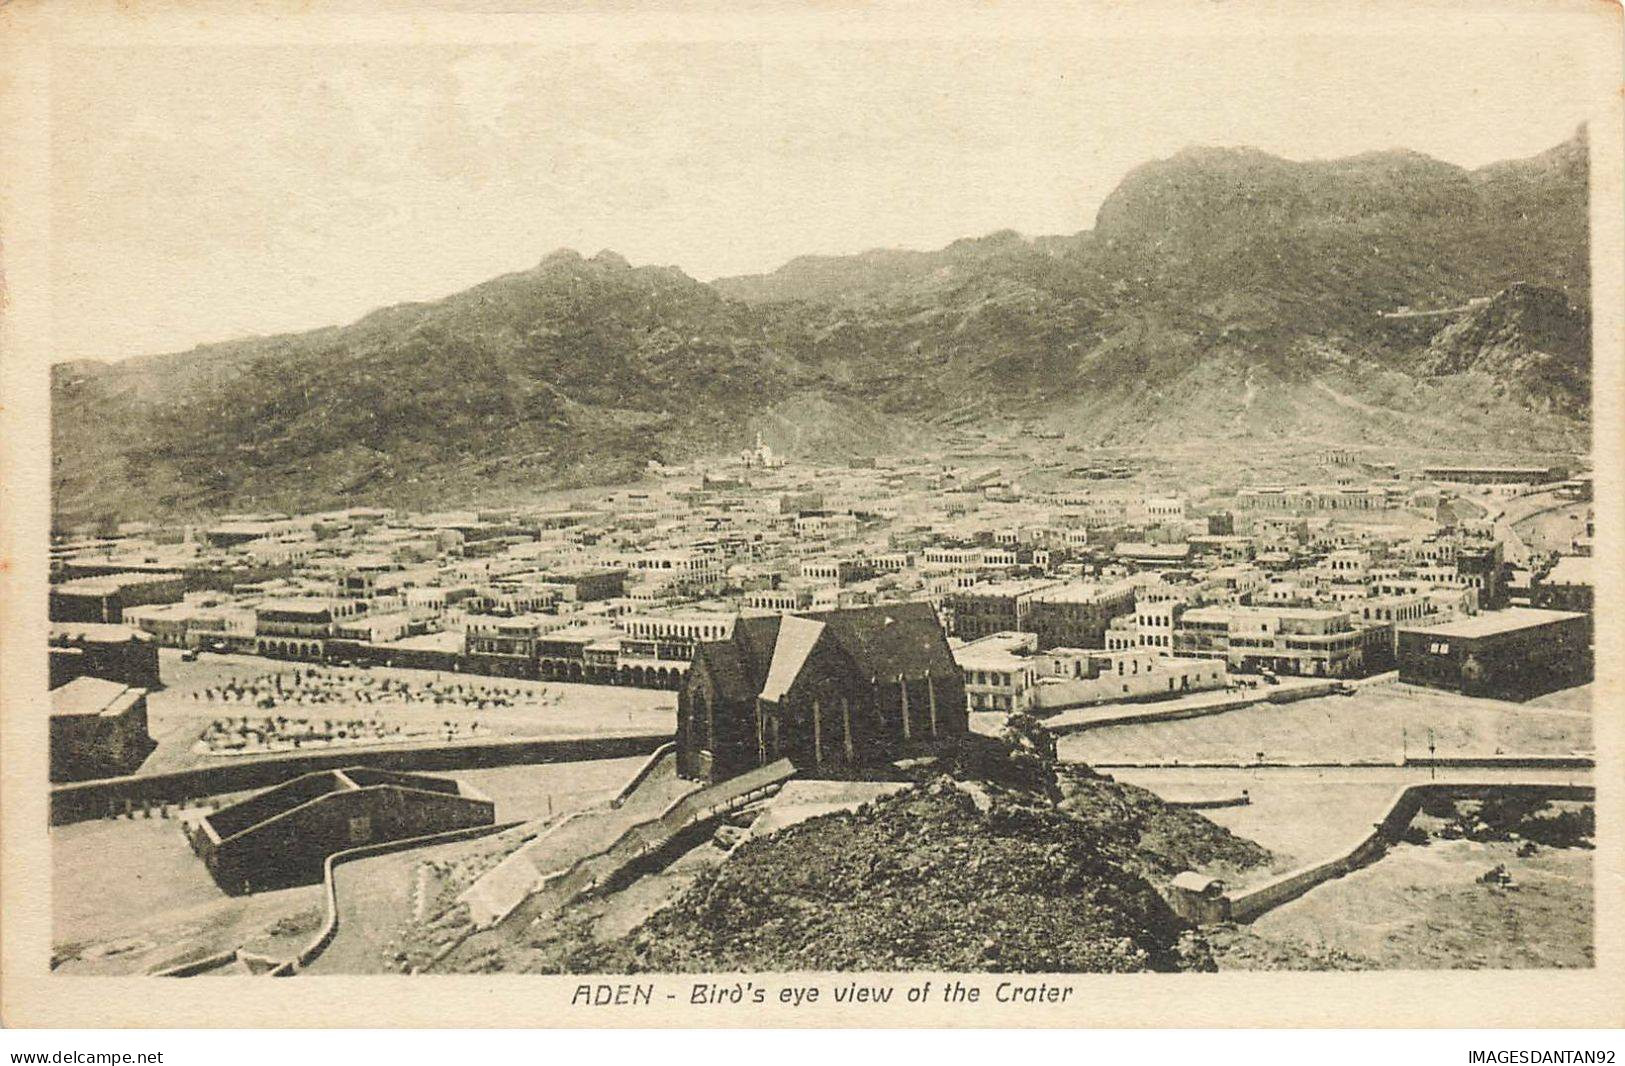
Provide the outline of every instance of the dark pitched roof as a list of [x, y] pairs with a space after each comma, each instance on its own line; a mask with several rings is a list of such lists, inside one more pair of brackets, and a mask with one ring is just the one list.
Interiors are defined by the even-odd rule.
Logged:
[[765, 680], [772, 659], [781, 621], [781, 615], [740, 618], [736, 623], [733, 635], [733, 643], [738, 647], [743, 665], [753, 678], [759, 691], [761, 682]]
[[705, 665], [717, 688], [719, 697], [725, 700], [754, 700], [761, 690], [771, 662], [781, 617], [775, 616], [738, 618], [731, 637], [727, 640], [703, 642], [696, 645], [695, 660]]
[[[801, 617], [824, 624], [828, 635], [850, 656], [863, 676], [890, 681], [900, 674], [916, 680], [928, 672], [941, 679], [957, 676], [957, 668], [934, 609], [929, 603], [915, 602], [797, 614]], [[723, 699], [753, 700], [763, 692], [780, 636], [782, 615], [740, 617], [729, 640], [698, 643], [695, 662], [704, 664]]]
[[703, 665], [713, 682], [719, 699], [723, 701], [748, 701], [753, 699], [760, 687], [751, 676], [745, 666], [738, 647], [732, 640], [704, 642], [696, 646], [695, 665]]
[[929, 672], [940, 678], [956, 675], [957, 669], [934, 609], [929, 603], [913, 602], [812, 613], [803, 616], [822, 622], [828, 627], [829, 635], [838, 641], [864, 673], [880, 679], [893, 679], [899, 674], [916, 679]]

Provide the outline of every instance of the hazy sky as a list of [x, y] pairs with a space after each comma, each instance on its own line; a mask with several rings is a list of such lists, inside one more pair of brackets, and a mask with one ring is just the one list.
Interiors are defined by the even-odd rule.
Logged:
[[239, 336], [347, 322], [382, 304], [441, 296], [505, 271], [528, 268], [553, 248], [614, 249], [635, 263], [674, 264], [701, 278], [773, 269], [798, 253], [850, 253], [881, 245], [926, 248], [1008, 227], [1033, 235], [1089, 229], [1100, 202], [1133, 166], [1192, 144], [1250, 145], [1298, 160], [1404, 145], [1465, 166], [1538, 153], [1568, 136], [1585, 116], [1585, 85], [1548, 39], [1527, 32], [1453, 35], [1443, 22], [1434, 36], [1168, 38], [1156, 43], [1107, 36], [911, 41], [840, 40], [553, 46], [134, 47], [62, 50], [52, 64], [52, 296], [56, 357], [121, 357]]

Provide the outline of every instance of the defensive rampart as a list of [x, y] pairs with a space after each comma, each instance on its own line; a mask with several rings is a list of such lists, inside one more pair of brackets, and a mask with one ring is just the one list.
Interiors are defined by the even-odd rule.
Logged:
[[1548, 800], [1594, 801], [1594, 786], [1548, 784], [1462, 783], [1430, 783], [1406, 786], [1397, 792], [1385, 815], [1375, 824], [1372, 832], [1330, 858], [1296, 870], [1228, 899], [1228, 915], [1235, 922], [1249, 922], [1323, 883], [1375, 862], [1401, 837], [1428, 798], [1456, 800], [1515, 796]]
[[1349, 683], [1329, 678], [1322, 682], [1295, 683], [1279, 688], [1273, 687], [1227, 698], [1219, 698], [1201, 702], [1182, 701], [1174, 705], [1161, 707], [1144, 701], [1133, 704], [1136, 709], [1117, 714], [1082, 714], [1063, 711], [1041, 722], [1045, 728], [1059, 735], [1109, 727], [1175, 721], [1221, 714], [1266, 703], [1282, 704], [1330, 695]]
[[355, 766], [404, 771], [464, 770], [503, 766], [625, 758], [649, 753], [670, 740], [669, 734], [640, 734], [560, 739], [523, 738], [473, 741], [427, 747], [363, 750], [347, 749], [276, 756], [158, 774], [140, 774], [53, 786], [51, 793], [50, 820], [53, 826], [107, 816], [121, 811], [126, 803], [135, 806], [183, 803], [202, 797], [269, 787], [306, 773]]

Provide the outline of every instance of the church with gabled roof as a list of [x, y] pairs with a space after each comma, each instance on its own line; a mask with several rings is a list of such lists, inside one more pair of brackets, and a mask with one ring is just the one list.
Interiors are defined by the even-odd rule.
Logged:
[[677, 739], [679, 773], [694, 780], [719, 781], [785, 757], [804, 775], [836, 775], [928, 750], [964, 734], [968, 726], [965, 686], [935, 612], [928, 603], [901, 603], [833, 611], [740, 618], [729, 639], [699, 644], [679, 695]]

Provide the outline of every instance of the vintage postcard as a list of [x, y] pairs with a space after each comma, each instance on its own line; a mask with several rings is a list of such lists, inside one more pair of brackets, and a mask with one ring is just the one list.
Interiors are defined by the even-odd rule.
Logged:
[[3, 968], [0, 1003], [7, 1026], [451, 1025], [1590, 1026], [1625, 1021], [1620, 592], [1622, 221], [1621, 9], [1616, 2], [757, 5], [134, 3], [0, 5], [3, 442]]

